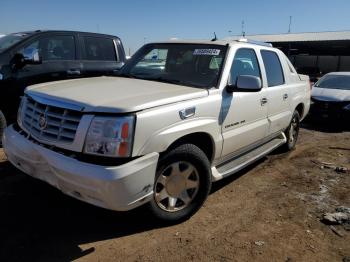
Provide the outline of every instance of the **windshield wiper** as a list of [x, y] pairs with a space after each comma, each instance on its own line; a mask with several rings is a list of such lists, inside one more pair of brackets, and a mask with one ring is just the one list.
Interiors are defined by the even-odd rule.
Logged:
[[183, 83], [182, 81], [175, 79], [169, 79], [161, 77], [156, 77], [158, 78], [150, 78], [145, 80], [152, 80], [165, 83], [179, 84]]
[[131, 78], [135, 78], [135, 76], [129, 74], [123, 73], [115, 75], [119, 77]]

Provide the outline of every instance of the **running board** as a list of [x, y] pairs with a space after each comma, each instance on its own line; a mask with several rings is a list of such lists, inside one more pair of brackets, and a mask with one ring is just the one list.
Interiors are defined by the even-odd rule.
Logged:
[[241, 170], [249, 165], [254, 162], [262, 158], [280, 146], [287, 142], [286, 136], [282, 132], [278, 137], [249, 152], [238, 157], [234, 158], [230, 161], [212, 168], [212, 175], [213, 181], [217, 181], [228, 176], [233, 174]]

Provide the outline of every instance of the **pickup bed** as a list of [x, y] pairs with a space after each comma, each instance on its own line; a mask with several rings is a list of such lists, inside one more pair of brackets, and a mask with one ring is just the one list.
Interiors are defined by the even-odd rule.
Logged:
[[3, 138], [4, 148], [9, 160], [22, 171], [34, 177], [45, 181], [71, 196], [94, 205], [113, 210], [125, 211], [146, 204], [156, 217], [168, 221], [181, 221], [190, 217], [202, 206], [210, 191], [212, 183], [233, 174], [279, 147], [292, 151], [296, 144], [300, 122], [308, 113], [310, 105], [310, 90], [308, 77], [298, 75], [293, 66], [282, 52], [265, 43], [252, 43], [247, 39], [236, 41], [176, 41], [146, 44], [125, 64], [118, 77], [103, 77], [71, 80], [35, 85], [27, 88], [19, 109], [17, 124], [8, 127]]

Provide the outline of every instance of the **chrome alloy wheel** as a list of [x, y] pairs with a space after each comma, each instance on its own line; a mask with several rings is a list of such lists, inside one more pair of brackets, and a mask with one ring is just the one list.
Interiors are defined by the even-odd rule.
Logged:
[[179, 161], [171, 164], [164, 168], [162, 172], [157, 179], [155, 185], [155, 192], [154, 196], [156, 204], [162, 209], [169, 212], [175, 212], [183, 209], [187, 207], [197, 195], [200, 181], [198, 172], [196, 168], [191, 164], [187, 162], [183, 161]]
[[290, 127], [289, 134], [289, 143], [292, 144], [293, 144], [296, 139], [297, 139], [298, 135], [299, 127], [298, 122], [296, 117], [293, 117]]

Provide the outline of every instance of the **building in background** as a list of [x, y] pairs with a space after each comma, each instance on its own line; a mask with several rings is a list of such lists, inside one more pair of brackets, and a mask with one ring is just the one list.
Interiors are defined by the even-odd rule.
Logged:
[[[341, 31], [337, 32], [327, 32], [305, 33], [274, 34], [272, 35], [248, 35], [244, 38], [272, 43], [274, 47], [281, 49], [290, 59], [299, 73], [310, 75], [311, 79], [313, 77], [317, 78], [329, 72], [342, 71], [350, 71], [350, 31]], [[229, 37], [230, 39], [239, 39], [239, 36]]]

